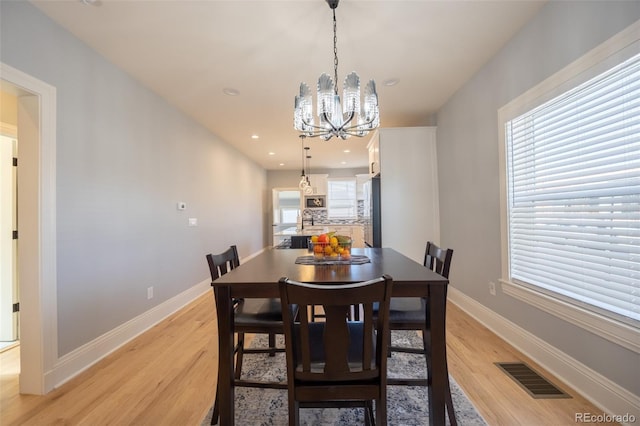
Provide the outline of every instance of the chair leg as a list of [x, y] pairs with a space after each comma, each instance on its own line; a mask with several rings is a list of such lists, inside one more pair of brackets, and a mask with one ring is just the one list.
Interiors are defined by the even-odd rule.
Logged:
[[276, 353], [275, 348], [276, 350], [276, 336], [274, 333], [270, 333], [268, 336], [269, 348], [274, 350], [269, 352], [269, 356], [272, 357], [274, 357]]
[[244, 333], [237, 333], [237, 341], [236, 358], [235, 379], [240, 379], [242, 369], [242, 365], [244, 350]]
[[383, 426], [387, 426], [387, 418], [386, 389], [381, 390], [384, 394], [380, 399], [376, 400], [376, 425]]
[[289, 409], [289, 426], [299, 426], [300, 424], [299, 411], [299, 403], [296, 401], [292, 401], [290, 398], [288, 407]]
[[[449, 377], [448, 372], [448, 367], [445, 360], [445, 367], [447, 372], [446, 393], [445, 397], [445, 401], [447, 412], [451, 426], [457, 426], [457, 422], [451, 394]], [[427, 371], [430, 372], [432, 367], [431, 364], [431, 352], [429, 346], [429, 331], [424, 329], [422, 330], [423, 338], [424, 352], [426, 360], [427, 367]]]
[[377, 424], [374, 421], [372, 402], [370, 400], [366, 401], [365, 400], [364, 410], [364, 414], [365, 426], [369, 426]]
[[446, 393], [447, 391], [446, 398], [446, 404], [449, 421], [451, 426], [457, 426], [457, 421], [453, 404], [452, 399], [452, 397], [450, 387], [449, 379], [447, 377]]
[[219, 384], [218, 382], [216, 389], [216, 395], [210, 424], [215, 426], [218, 422], [219, 418], [219, 397], [218, 399], [219, 393]]

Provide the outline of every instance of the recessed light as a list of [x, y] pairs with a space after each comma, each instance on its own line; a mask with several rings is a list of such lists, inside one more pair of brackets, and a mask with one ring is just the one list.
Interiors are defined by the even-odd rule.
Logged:
[[270, 152], [269, 151], [268, 155], [272, 156], [276, 154], [274, 152]]
[[346, 161], [342, 161], [341, 164], [344, 165], [348, 163]]
[[279, 163], [279, 167], [280, 165], [281, 167], [286, 165], [284, 164], [286, 163]]
[[351, 151], [348, 149], [346, 149], [342, 152], [346, 153], [350, 153]]
[[223, 93], [229, 96], [237, 96], [241, 93], [236, 89], [232, 88], [224, 88], [223, 91]]
[[395, 86], [400, 81], [396, 78], [391, 78], [383, 81], [383, 85], [388, 87]]
[[79, 1], [85, 5], [98, 7], [102, 5], [102, 1], [100, 0], [81, 0]]
[[259, 136], [257, 134], [253, 134], [252, 136], [251, 134], [251, 139], [257, 140], [258, 138], [259, 140]]

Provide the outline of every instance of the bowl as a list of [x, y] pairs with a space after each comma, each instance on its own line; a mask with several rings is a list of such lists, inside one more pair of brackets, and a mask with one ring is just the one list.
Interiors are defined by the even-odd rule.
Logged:
[[309, 241], [308, 246], [309, 251], [313, 253], [314, 259], [321, 260], [347, 260], [351, 258], [351, 241], [334, 244], [323, 242], [315, 242]]

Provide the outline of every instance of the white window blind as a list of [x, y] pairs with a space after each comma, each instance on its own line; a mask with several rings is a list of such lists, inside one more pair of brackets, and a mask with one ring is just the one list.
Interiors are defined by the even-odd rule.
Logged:
[[329, 218], [356, 218], [357, 212], [356, 179], [347, 178], [343, 179], [328, 179], [327, 184], [327, 214]]
[[508, 197], [509, 265], [511, 280], [535, 286], [591, 309], [621, 319], [640, 321], [640, 54], [577, 87], [506, 123]]

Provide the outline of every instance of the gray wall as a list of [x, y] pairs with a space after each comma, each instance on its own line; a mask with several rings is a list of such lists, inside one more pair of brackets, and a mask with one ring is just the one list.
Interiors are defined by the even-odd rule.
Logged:
[[[198, 125], [61, 28], [28, 3], [2, 1], [0, 7], [0, 60], [57, 88], [57, 230], [58, 350], [60, 357], [208, 278], [205, 254], [222, 250], [236, 243], [243, 258], [265, 247], [266, 172], [229, 145]], [[189, 216], [198, 218], [198, 227], [186, 227]], [[186, 211], [176, 211], [177, 201], [187, 202]], [[146, 300], [148, 286], [154, 286], [154, 299]]]
[[438, 111], [438, 159], [441, 229], [442, 244], [455, 250], [451, 276], [452, 286], [635, 394], [640, 395], [639, 355], [499, 292], [497, 296], [489, 296], [488, 283], [501, 277], [500, 234], [500, 209], [497, 112], [500, 107], [559, 70], [640, 18], [640, 1], [577, 1], [553, 1], [544, 6], [536, 17]]

